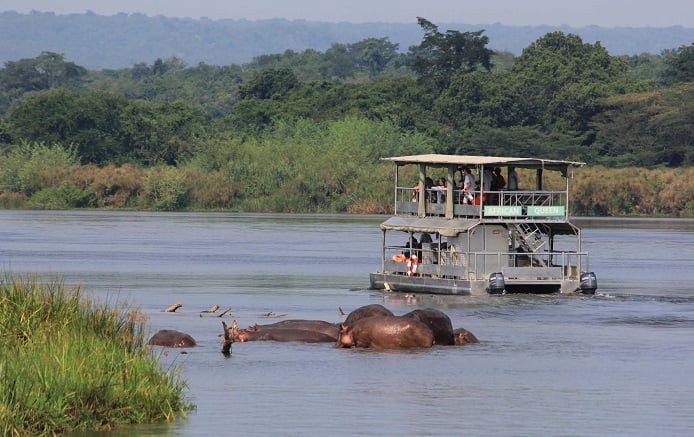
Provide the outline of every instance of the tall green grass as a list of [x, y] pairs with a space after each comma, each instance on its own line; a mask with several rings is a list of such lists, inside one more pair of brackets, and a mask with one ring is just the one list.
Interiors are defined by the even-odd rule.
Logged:
[[83, 296], [79, 287], [67, 289], [58, 277], [44, 283], [33, 277], [19, 279], [5, 273], [0, 280], [0, 434], [5, 435], [49, 435], [74, 430], [108, 429], [118, 425], [171, 420], [193, 406], [184, 399], [185, 384], [180, 380], [177, 368], [164, 372], [146, 347], [144, 338], [145, 318], [135, 310], [121, 312]]

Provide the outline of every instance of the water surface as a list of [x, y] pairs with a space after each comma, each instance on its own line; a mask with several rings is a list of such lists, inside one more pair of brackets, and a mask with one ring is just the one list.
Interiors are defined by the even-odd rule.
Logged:
[[[377, 226], [385, 217], [332, 215], [181, 214], [122, 212], [82, 212], [0, 211], [0, 263], [11, 273], [61, 274], [67, 284], [81, 283], [86, 290], [112, 302], [141, 308], [150, 318], [150, 330], [176, 329], [191, 333], [200, 346], [185, 351], [157, 349], [164, 366], [178, 365], [188, 383], [188, 395], [198, 408], [187, 417], [170, 424], [135, 426], [109, 435], [173, 436], [232, 435], [572, 435], [689, 435], [694, 427], [694, 378], [691, 371], [694, 353], [694, 220], [632, 219], [577, 219], [599, 286], [598, 295], [508, 296], [465, 297], [393, 294], [366, 290], [369, 272], [378, 269], [381, 233]], [[426, 351], [382, 352], [335, 349], [332, 345], [260, 342], [234, 345], [231, 358], [221, 356], [221, 321], [238, 320], [241, 326], [280, 320], [271, 316], [341, 321], [345, 312], [369, 303], [382, 303], [398, 315], [425, 306], [439, 308], [450, 316], [455, 327], [466, 327], [482, 341], [465, 347], [436, 347]], [[223, 318], [199, 313], [215, 304], [234, 308]], [[184, 305], [175, 314], [160, 311], [177, 301]]]

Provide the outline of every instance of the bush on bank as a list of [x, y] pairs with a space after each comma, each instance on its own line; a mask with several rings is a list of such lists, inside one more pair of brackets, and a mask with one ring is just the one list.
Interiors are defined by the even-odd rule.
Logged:
[[44, 284], [35, 278], [18, 279], [6, 274], [0, 281], [0, 432], [4, 435], [52, 435], [73, 430], [89, 430], [108, 429], [118, 425], [170, 420], [192, 406], [183, 397], [184, 383], [180, 381], [176, 369], [163, 370], [144, 344], [144, 317], [136, 311], [120, 312], [105, 305], [98, 305], [83, 296], [79, 287], [68, 291], [58, 278]]

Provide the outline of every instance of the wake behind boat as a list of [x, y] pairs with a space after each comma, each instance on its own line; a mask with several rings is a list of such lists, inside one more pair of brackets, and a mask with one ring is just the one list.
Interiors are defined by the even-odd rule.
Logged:
[[[407, 292], [468, 295], [497, 294], [506, 292], [537, 293], [595, 293], [597, 282], [595, 274], [589, 271], [588, 254], [582, 251], [580, 229], [570, 222], [568, 214], [569, 182], [572, 168], [581, 167], [585, 163], [544, 159], [430, 154], [382, 158], [395, 164], [395, 211], [393, 216], [380, 225], [383, 232], [380, 272], [370, 273], [370, 288]], [[413, 186], [400, 185], [399, 176], [406, 166], [417, 166], [418, 182]], [[519, 189], [516, 168], [535, 170], [531, 189]], [[547, 172], [559, 172], [565, 184], [563, 189], [547, 190], [543, 187]], [[427, 174], [445, 173], [437, 186]], [[479, 176], [479, 181], [474, 181], [473, 168]]]

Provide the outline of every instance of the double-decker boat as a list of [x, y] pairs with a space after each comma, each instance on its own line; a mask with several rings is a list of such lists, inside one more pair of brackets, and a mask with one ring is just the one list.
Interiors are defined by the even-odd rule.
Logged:
[[[468, 295], [511, 293], [595, 293], [597, 282], [595, 274], [589, 271], [588, 254], [582, 250], [580, 229], [569, 221], [568, 207], [571, 170], [585, 163], [546, 159], [428, 154], [382, 158], [395, 164], [395, 214], [381, 224], [382, 236], [381, 271], [370, 274], [370, 288], [405, 292]], [[464, 168], [477, 173], [479, 186], [464, 188]], [[491, 186], [495, 171], [511, 183], [511, 188]], [[560, 189], [544, 189], [551, 172], [557, 172], [562, 176], [550, 178], [554, 185], [560, 184]], [[401, 185], [400, 179], [407, 166], [416, 166], [407, 172], [414, 181]], [[514, 184], [517, 175], [515, 169], [523, 169], [522, 189]], [[441, 176], [442, 185], [432, 185], [432, 176]]]

